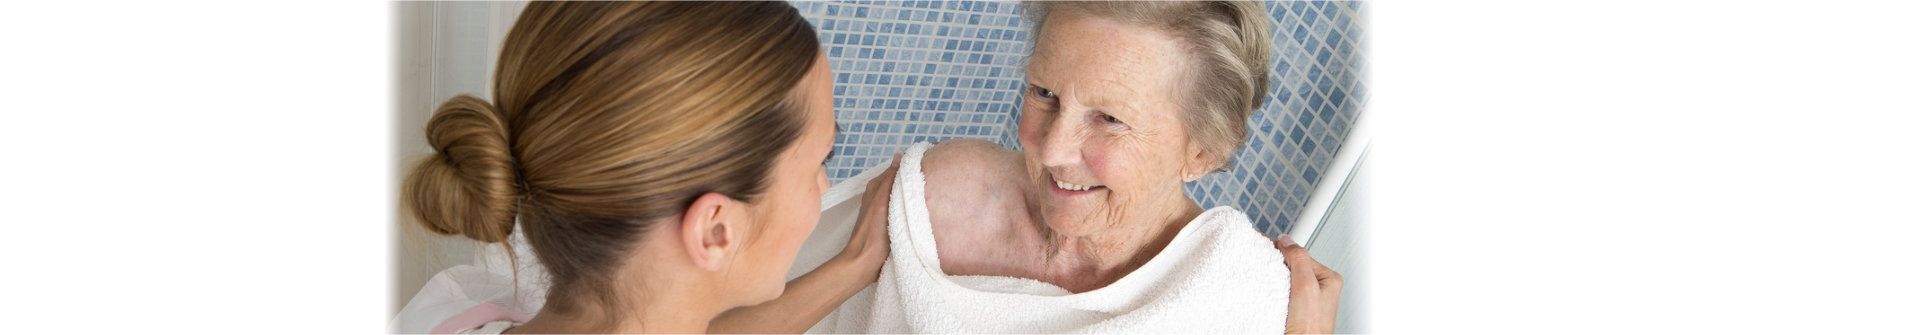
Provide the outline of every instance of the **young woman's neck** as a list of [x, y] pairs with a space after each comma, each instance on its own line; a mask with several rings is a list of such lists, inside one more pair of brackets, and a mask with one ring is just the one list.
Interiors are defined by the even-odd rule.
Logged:
[[685, 285], [647, 285], [643, 283], [622, 283], [634, 286], [621, 295], [623, 308], [607, 309], [596, 298], [572, 299], [576, 306], [561, 312], [544, 309], [525, 324], [509, 329], [508, 333], [545, 334], [564, 333], [705, 333], [711, 320], [725, 309], [710, 305], [713, 301], [710, 296], [703, 297], [693, 293], [705, 291]]
[[1045, 261], [1045, 281], [1059, 286], [1071, 292], [1079, 293], [1105, 287], [1144, 265], [1166, 247], [1184, 226], [1203, 211], [1191, 199], [1181, 196], [1176, 200], [1170, 199], [1166, 208], [1170, 209], [1143, 221], [1121, 223], [1111, 229], [1086, 236], [1062, 236], [1053, 233], [1045, 223], [1038, 221], [1049, 246]]

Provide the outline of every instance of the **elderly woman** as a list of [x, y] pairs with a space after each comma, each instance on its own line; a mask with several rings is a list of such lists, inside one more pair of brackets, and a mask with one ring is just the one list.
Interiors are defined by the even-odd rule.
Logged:
[[[1247, 136], [1245, 123], [1266, 92], [1271, 43], [1269, 20], [1258, 4], [1246, 2], [1028, 2], [1022, 6], [1036, 30], [1018, 136], [1025, 152], [1010, 151], [985, 141], [965, 140], [912, 147], [900, 163], [890, 210], [892, 253], [874, 289], [857, 295], [812, 330], [824, 332], [1261, 332], [1281, 330], [1289, 319], [1330, 318], [1329, 302], [1300, 303], [1308, 298], [1338, 298], [1338, 277], [1308, 260], [1294, 272], [1335, 278], [1323, 289], [1311, 275], [1295, 280], [1295, 308], [1288, 314], [1289, 271], [1271, 242], [1252, 228], [1245, 214], [1228, 206], [1204, 210], [1184, 194], [1182, 184], [1223, 169]], [[1306, 325], [1296, 322], [1290, 331], [1326, 332], [1331, 322]], [[1288, 255], [1305, 258], [1296, 246]]]

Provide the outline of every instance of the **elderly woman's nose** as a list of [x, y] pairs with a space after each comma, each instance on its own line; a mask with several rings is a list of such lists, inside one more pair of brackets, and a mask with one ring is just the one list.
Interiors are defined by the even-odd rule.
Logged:
[[1080, 162], [1080, 150], [1085, 139], [1084, 130], [1079, 124], [1068, 120], [1067, 113], [1058, 113], [1055, 117], [1060, 118], [1049, 124], [1042, 137], [1041, 156], [1043, 165], [1052, 166], [1074, 165]]

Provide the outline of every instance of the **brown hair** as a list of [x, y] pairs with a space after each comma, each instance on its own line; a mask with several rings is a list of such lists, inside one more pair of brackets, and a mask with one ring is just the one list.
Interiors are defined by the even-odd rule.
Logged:
[[1021, 8], [1025, 19], [1031, 22], [1034, 33], [1029, 45], [1039, 45], [1039, 32], [1049, 13], [1061, 8], [1070, 8], [1082, 13], [1153, 28], [1169, 33], [1187, 49], [1193, 67], [1185, 79], [1193, 83], [1191, 91], [1181, 92], [1187, 111], [1180, 116], [1190, 136], [1215, 161], [1211, 171], [1223, 171], [1231, 164], [1232, 154], [1245, 143], [1248, 134], [1246, 125], [1253, 111], [1259, 108], [1269, 84], [1268, 74], [1273, 45], [1271, 17], [1264, 12], [1260, 4], [1249, 1], [1112, 1], [1078, 2], [1022, 1]]
[[613, 274], [628, 250], [657, 220], [678, 215], [699, 195], [712, 192], [750, 203], [763, 192], [776, 159], [798, 137], [804, 121], [790, 93], [818, 58], [819, 44], [810, 25], [788, 4], [775, 2], [533, 2], [522, 13], [506, 37], [496, 70], [495, 104], [465, 94], [448, 100], [437, 109], [426, 127], [427, 141], [438, 153], [420, 161], [406, 177], [402, 197], [420, 224], [438, 234], [465, 236], [483, 242], [504, 243], [518, 218], [528, 242], [551, 278], [546, 309], [562, 311], [578, 307], [581, 298], [596, 297], [609, 312], [625, 308], [609, 292]]

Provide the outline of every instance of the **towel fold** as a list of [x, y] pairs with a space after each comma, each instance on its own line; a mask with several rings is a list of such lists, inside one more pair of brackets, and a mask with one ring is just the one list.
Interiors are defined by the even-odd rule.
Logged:
[[[1254, 230], [1245, 214], [1226, 206], [1209, 209], [1184, 227], [1164, 250], [1138, 269], [1106, 287], [1077, 294], [1038, 280], [995, 276], [948, 276], [942, 272], [925, 198], [928, 186], [919, 162], [931, 144], [917, 142], [903, 156], [890, 199], [888, 215], [891, 255], [883, 266], [878, 282], [859, 292], [808, 332], [815, 333], [1053, 333], [1064, 332], [1239, 333], [1284, 331], [1289, 278], [1282, 257], [1267, 238]], [[839, 194], [839, 201], [822, 207], [830, 210], [860, 197]]]

